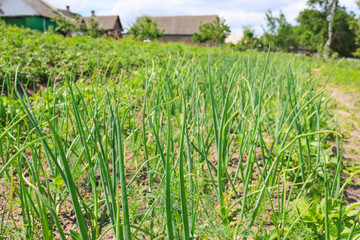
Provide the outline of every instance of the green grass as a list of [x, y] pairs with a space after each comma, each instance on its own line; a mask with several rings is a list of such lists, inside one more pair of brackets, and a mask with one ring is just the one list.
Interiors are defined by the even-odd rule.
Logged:
[[360, 93], [360, 80], [359, 76], [360, 68], [360, 62], [356, 62], [348, 61], [345, 59], [327, 60], [321, 59], [312, 60], [312, 67], [315, 71], [314, 74], [319, 77], [326, 80], [327, 75], [328, 77], [335, 68], [336, 70], [332, 75], [330, 83], [332, 87], [340, 88], [346, 92], [355, 93]]
[[[317, 239], [352, 238], [359, 235], [357, 203], [351, 204], [344, 200], [343, 192], [354, 176], [343, 175], [342, 137], [331, 123], [326, 89], [320, 77], [314, 75], [309, 67], [309, 59], [285, 54], [247, 52], [239, 54], [228, 49], [193, 47], [179, 44], [141, 43], [128, 39], [118, 41], [80, 37], [69, 39], [49, 33], [44, 35], [26, 30], [1, 26], [0, 31], [6, 35], [1, 42], [1, 51], [6, 53], [0, 63], [2, 93], [0, 108], [0, 153], [0, 178], [9, 184], [1, 185], [0, 239], [17, 238], [34, 239], [100, 239], [107, 235], [118, 239], [291, 239], [300, 238]], [[38, 81], [47, 81], [47, 88], [31, 96], [22, 93], [21, 83], [30, 85]], [[45, 65], [56, 55], [55, 64], [44, 69], [28, 60], [40, 58]], [[67, 221], [66, 215], [72, 215], [76, 221]], [[40, 49], [53, 49], [53, 53]], [[25, 48], [28, 53], [20, 55]]]

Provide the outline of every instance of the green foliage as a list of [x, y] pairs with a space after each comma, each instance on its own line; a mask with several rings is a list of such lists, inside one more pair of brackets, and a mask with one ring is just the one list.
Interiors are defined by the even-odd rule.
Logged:
[[[324, 44], [328, 37], [328, 24], [326, 20], [327, 14], [325, 10], [321, 11], [313, 9], [306, 9], [300, 12], [298, 19], [299, 25], [297, 28], [297, 32], [299, 41], [303, 48], [322, 53], [324, 50]], [[338, 7], [334, 14], [333, 21], [333, 31], [332, 40], [330, 45], [331, 51], [336, 52], [338, 55], [343, 56], [350, 57], [355, 50], [356, 46], [356, 26], [354, 16], [346, 12], [345, 9]]]
[[[329, 37], [328, 21], [327, 20], [328, 16], [331, 16], [332, 29], [331, 40], [329, 46], [333, 56], [342, 56], [349, 57], [353, 55], [357, 57], [356, 48], [360, 46], [360, 41], [358, 36], [359, 28], [359, 21], [356, 21], [352, 13], [348, 13], [345, 8], [339, 7], [337, 0], [309, 0], [308, 5], [312, 8], [301, 11], [297, 19], [299, 26], [292, 26], [287, 21], [284, 14], [280, 13], [279, 17], [274, 16], [270, 10], [266, 14], [266, 19], [267, 23], [265, 31], [260, 40], [264, 45], [265, 48], [278, 51], [294, 51], [299, 47], [306, 51], [322, 53], [325, 51], [324, 48]], [[331, 9], [335, 5], [335, 10], [333, 15]], [[321, 7], [319, 11], [317, 7]]]
[[134, 35], [135, 38], [139, 40], [155, 40], [161, 37], [163, 33], [166, 30], [162, 29], [163, 30], [158, 29], [157, 25], [156, 20], [148, 16], [142, 16], [137, 23], [132, 26], [131, 27], [129, 31], [130, 34]]
[[229, 26], [225, 24], [225, 19], [221, 18], [217, 16], [213, 23], [209, 22], [202, 23], [199, 27], [200, 32], [194, 34], [193, 37], [193, 42], [197, 42], [202, 43], [209, 41], [212, 41], [218, 43], [224, 43], [225, 39], [229, 35], [231, 31]]
[[281, 11], [278, 18], [273, 15], [270, 9], [266, 14], [267, 28], [260, 40], [263, 44], [265, 48], [269, 48], [272, 50], [278, 50], [287, 52], [296, 50], [298, 46], [298, 39], [295, 33], [295, 28], [291, 24], [287, 22], [285, 15]]
[[87, 26], [86, 31], [87, 34], [92, 37], [95, 38], [102, 36], [103, 32], [103, 30], [101, 26], [99, 26], [99, 22], [95, 19], [96, 18], [90, 17], [88, 22], [89, 24], [89, 26]]
[[[319, 72], [314, 72], [315, 76], [319, 76], [325, 81], [330, 74], [332, 74], [331, 83], [335, 86], [345, 90], [349, 92], [360, 92], [360, 85], [359, 76], [358, 72], [360, 71], [360, 64], [355, 61], [343, 61], [339, 62], [339, 60], [332, 60], [330, 59], [326, 61], [322, 59], [317, 59], [313, 58], [311, 62], [311, 66]], [[335, 67], [337, 71], [333, 72], [333, 70]]]
[[65, 36], [68, 33], [74, 32], [78, 30], [79, 28], [74, 19], [69, 18], [56, 12], [56, 16], [51, 20], [55, 22], [57, 26], [55, 30], [60, 32], [61, 33]]
[[[334, 0], [308, 0], [307, 3], [310, 6], [315, 8], [317, 6], [321, 7], [326, 14], [327, 15], [329, 14], [331, 7], [332, 4]], [[338, 5], [338, 0], [335, 0], [337, 5]]]
[[[358, 18], [350, 22], [350, 28], [355, 34], [355, 41], [356, 49], [353, 53], [353, 56], [358, 57], [360, 58], [360, 15]], [[360, 9], [360, 1], [357, 1], [357, 5], [359, 6]]]
[[[4, 81], [15, 77], [15, 71], [18, 65], [21, 71], [18, 74], [18, 78], [22, 83], [32, 85], [41, 82], [46, 83], [51, 76], [57, 80], [64, 80], [64, 69], [73, 69], [74, 75], [83, 77], [89, 76], [98, 65], [97, 57], [101, 56], [102, 70], [106, 70], [106, 66], [117, 69], [118, 71], [128, 69], [129, 71], [137, 67], [145, 65], [142, 53], [137, 51], [132, 47], [128, 48], [109, 38], [101, 39], [94, 39], [87, 36], [79, 36], [71, 38], [64, 38], [60, 35], [51, 33], [43, 34], [31, 30], [8, 25], [0, 23], [0, 34], [3, 36], [0, 40], [0, 79]], [[166, 52], [160, 51], [156, 48], [151, 50], [156, 57], [154, 58], [155, 62], [161, 61]], [[125, 38], [122, 42], [129, 44], [129, 46], [134, 46], [135, 42], [129, 38]], [[179, 51], [184, 47], [180, 46], [176, 46], [170, 52]], [[148, 49], [153, 45], [144, 45], [143, 48]]]
[[356, 32], [352, 28], [352, 24], [355, 20], [354, 16], [348, 13], [344, 9], [339, 9], [335, 11], [333, 22], [333, 39], [331, 45], [331, 50], [337, 53], [342, 56], [350, 57], [356, 49]]
[[[303, 198], [301, 198], [294, 203], [295, 206], [293, 210], [292, 214], [299, 215], [303, 213], [300, 220], [297, 224], [300, 229], [301, 225], [303, 227], [302, 232], [297, 232], [296, 238], [307, 239], [325, 239], [325, 227], [324, 223], [325, 209], [325, 202], [323, 199], [320, 204], [312, 204], [308, 201]], [[347, 206], [347, 207], [340, 210], [341, 202], [340, 200], [330, 199], [328, 206], [330, 210], [329, 218], [332, 223], [329, 230], [331, 239], [348, 239], [350, 232], [353, 237], [358, 235], [360, 232], [359, 230], [355, 230], [355, 232], [351, 233], [351, 229], [358, 220], [357, 218], [358, 210], [354, 209], [359, 206], [359, 203], [355, 203]]]
[[280, 12], [280, 15], [278, 19], [278, 26], [276, 40], [276, 45], [283, 51], [292, 51], [297, 50], [298, 44], [298, 40], [295, 33], [295, 28], [289, 23], [287, 21], [284, 14]]
[[327, 32], [327, 28], [326, 15], [325, 13], [314, 9], [306, 9], [301, 11], [297, 19], [299, 25], [297, 29], [297, 33], [299, 38], [299, 42], [303, 48], [312, 50], [313, 51], [322, 52], [324, 45]]
[[56, 12], [55, 11], [56, 15], [52, 20], [56, 23], [57, 27], [55, 30], [59, 32], [65, 36], [69, 33], [77, 32], [81, 32], [91, 37], [96, 38], [102, 36], [102, 35], [104, 31], [100, 25], [99, 27], [99, 22], [95, 19], [96, 18], [90, 17], [88, 22], [89, 26], [85, 26], [85, 25], [80, 19], [78, 15], [74, 18], [70, 18]]
[[257, 49], [261, 43], [259, 39], [255, 36], [254, 30], [248, 27], [247, 26], [244, 30], [242, 39], [238, 42], [234, 48], [241, 51], [244, 51], [248, 49]]

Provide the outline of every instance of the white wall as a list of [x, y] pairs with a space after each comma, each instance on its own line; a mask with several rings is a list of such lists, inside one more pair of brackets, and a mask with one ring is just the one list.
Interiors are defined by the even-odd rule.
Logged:
[[225, 39], [225, 43], [233, 43], [235, 44], [242, 39], [243, 35], [230, 35]]
[[4, 14], [0, 14], [0, 15], [5, 16], [29, 16], [40, 15], [40, 14], [23, 0], [0, 0], [1, 8], [3, 10]]

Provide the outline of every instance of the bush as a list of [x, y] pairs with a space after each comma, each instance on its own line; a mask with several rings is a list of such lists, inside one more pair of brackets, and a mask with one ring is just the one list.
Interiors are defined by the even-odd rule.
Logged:
[[231, 31], [229, 26], [225, 24], [225, 19], [221, 19], [217, 16], [215, 21], [211, 23], [208, 22], [202, 23], [199, 27], [200, 32], [194, 34], [193, 37], [193, 42], [197, 42], [202, 43], [209, 41], [213, 41], [219, 43], [224, 43], [225, 39], [229, 35]]
[[134, 35], [135, 38], [139, 40], [155, 40], [161, 37], [164, 31], [164, 29], [162, 30], [158, 29], [156, 21], [152, 18], [148, 16], [145, 16], [140, 18], [136, 24], [135, 24], [130, 28], [129, 33]]

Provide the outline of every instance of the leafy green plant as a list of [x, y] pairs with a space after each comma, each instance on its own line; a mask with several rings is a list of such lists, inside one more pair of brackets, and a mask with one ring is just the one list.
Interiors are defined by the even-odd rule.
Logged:
[[91, 17], [90, 17], [88, 21], [89, 25], [86, 29], [86, 33], [91, 37], [95, 38], [99, 37], [103, 34], [103, 30], [99, 23], [95, 18]]
[[252, 49], [256, 49], [260, 46], [262, 46], [261, 42], [260, 41], [255, 35], [255, 33], [253, 29], [247, 27], [245, 28], [244, 29], [243, 36], [239, 42], [234, 46], [236, 50], [245, 51], [243, 50]]
[[268, 48], [272, 50], [279, 50], [287, 52], [297, 51], [299, 43], [296, 34], [295, 29], [286, 19], [285, 15], [280, 11], [279, 17], [275, 17], [271, 11], [271, 10], [266, 11], [267, 28], [265, 32], [261, 37], [260, 40], [263, 44], [265, 48]]
[[152, 18], [148, 16], [144, 16], [140, 18], [139, 18], [136, 24], [135, 24], [130, 28], [129, 33], [133, 35], [136, 39], [141, 40], [155, 40], [161, 37], [165, 30], [163, 29], [158, 29], [156, 21]]
[[199, 32], [195, 33], [193, 36], [193, 42], [198, 42], [203, 43], [209, 41], [213, 41], [219, 44], [224, 42], [226, 38], [230, 33], [230, 28], [229, 26], [225, 24], [225, 19], [221, 18], [218, 15], [215, 20], [212, 22], [206, 22], [202, 23], [199, 27]]
[[[329, 221], [333, 223], [329, 227], [329, 231], [330, 239], [350, 239], [355, 236], [359, 234], [359, 231], [352, 231], [353, 226], [357, 224], [358, 219], [358, 210], [354, 210], [360, 203], [355, 203], [350, 205], [345, 208], [341, 208], [341, 202], [338, 200], [331, 199], [328, 203], [330, 211], [329, 214]], [[295, 210], [299, 216], [301, 212], [301, 216], [296, 224], [300, 226], [301, 224], [307, 229], [306, 232], [307, 236], [302, 234], [303, 237], [308, 237], [312, 236], [312, 238], [321, 239], [325, 239], [325, 227], [324, 223], [325, 209], [325, 202], [323, 199], [320, 204], [311, 204], [306, 200], [302, 198], [295, 202]], [[300, 234], [299, 232], [296, 234]]]
[[78, 28], [76, 21], [75, 23], [75, 19], [71, 19], [64, 16], [65, 15], [60, 15], [60, 14], [56, 12], [56, 16], [51, 20], [55, 22], [57, 26], [54, 30], [58, 31], [65, 36], [69, 33], [75, 32], [79, 27]]

